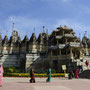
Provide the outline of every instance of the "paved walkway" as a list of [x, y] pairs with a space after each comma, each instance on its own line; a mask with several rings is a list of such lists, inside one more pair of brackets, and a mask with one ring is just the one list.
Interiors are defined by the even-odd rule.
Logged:
[[62, 78], [52, 78], [52, 81], [49, 83], [44, 82], [46, 81], [46, 78], [36, 78], [36, 83], [29, 83], [29, 78], [8, 78], [4, 77], [3, 80], [3, 85], [4, 86], [0, 87], [0, 90], [90, 90], [90, 80], [86, 79], [76, 79], [70, 80]]

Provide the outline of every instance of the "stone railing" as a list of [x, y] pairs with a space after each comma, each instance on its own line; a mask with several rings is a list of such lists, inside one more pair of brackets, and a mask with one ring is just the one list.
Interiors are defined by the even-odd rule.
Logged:
[[48, 56], [52, 59], [72, 59], [74, 57], [70, 54], [66, 55], [62, 55], [52, 56]]
[[70, 42], [69, 45], [71, 46], [80, 47], [80, 43], [74, 42]]
[[56, 36], [56, 39], [60, 39], [64, 36]]
[[58, 45], [54, 45], [56, 46], [52, 45], [48, 48], [51, 49], [57, 49], [58, 47]]
[[72, 34], [64, 34], [65, 37], [76, 37]]
[[58, 47], [60, 48], [64, 48], [65, 46], [65, 44], [59, 44]]
[[74, 57], [70, 54], [66, 55], [60, 55], [59, 58], [64, 59], [72, 59]]

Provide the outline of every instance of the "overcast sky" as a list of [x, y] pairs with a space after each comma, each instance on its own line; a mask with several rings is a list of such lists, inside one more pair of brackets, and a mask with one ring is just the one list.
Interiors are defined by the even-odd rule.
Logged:
[[84, 32], [87, 31], [87, 36], [89, 36], [90, 37], [90, 4], [90, 0], [0, 0], [0, 32], [2, 32], [2, 37], [4, 37], [6, 33], [6, 31], [8, 31], [7, 35], [10, 36], [12, 31], [12, 23], [14, 22], [15, 24], [14, 29], [18, 30], [19, 33], [22, 38], [27, 34], [28, 34], [29, 39], [31, 35], [34, 31], [34, 27], [35, 29], [35, 33], [37, 37], [40, 32], [41, 32], [43, 24], [44, 25], [46, 30], [47, 28], [49, 33], [50, 33], [57, 27], [61, 25], [63, 26], [66, 25], [72, 28], [78, 37], [80, 32], [82, 37], [83, 34], [84, 36]]

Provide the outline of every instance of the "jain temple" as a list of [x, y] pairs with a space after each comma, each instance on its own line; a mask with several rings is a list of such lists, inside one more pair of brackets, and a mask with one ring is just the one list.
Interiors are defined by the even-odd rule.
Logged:
[[44, 68], [48, 68], [50, 67], [58, 72], [61, 72], [62, 70], [62, 65], [65, 65], [66, 67], [66, 69], [71, 68], [79, 67], [86, 71], [87, 67], [85, 62], [88, 60], [89, 63], [90, 61], [90, 40], [85, 34], [82, 39], [82, 41], [79, 36], [78, 38], [75, 34], [75, 33], [72, 28], [70, 28], [65, 25], [66, 26], [60, 26], [55, 29], [51, 34], [46, 33], [48, 32], [43, 31], [43, 32], [39, 34], [38, 38], [36, 38], [35, 33], [32, 33], [32, 34], [29, 38], [26, 34], [23, 40], [21, 38], [19, 35], [17, 30], [13, 30], [12, 34], [9, 40], [7, 35], [6, 34], [3, 40], [1, 34], [0, 37], [0, 63], [4, 65], [2, 66], [11, 66], [15, 67], [20, 68], [23, 70], [27, 71], [31, 68], [37, 68], [41, 69]]

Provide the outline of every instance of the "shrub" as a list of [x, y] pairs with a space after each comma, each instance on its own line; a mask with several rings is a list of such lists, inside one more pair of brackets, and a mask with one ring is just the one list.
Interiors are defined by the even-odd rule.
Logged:
[[[13, 77], [30, 77], [30, 74], [28, 73], [4, 73], [4, 76]], [[50, 75], [53, 77], [65, 77], [65, 74], [63, 73], [55, 73]], [[35, 77], [47, 77], [47, 74], [46, 73], [40, 74], [36, 74], [35, 72]]]
[[10, 69], [9, 67], [8, 72], [13, 73], [14, 71], [11, 67]]
[[4, 67], [4, 73], [13, 73], [20, 72], [20, 70], [15, 68], [15, 67], [8, 66], [10, 67]]

